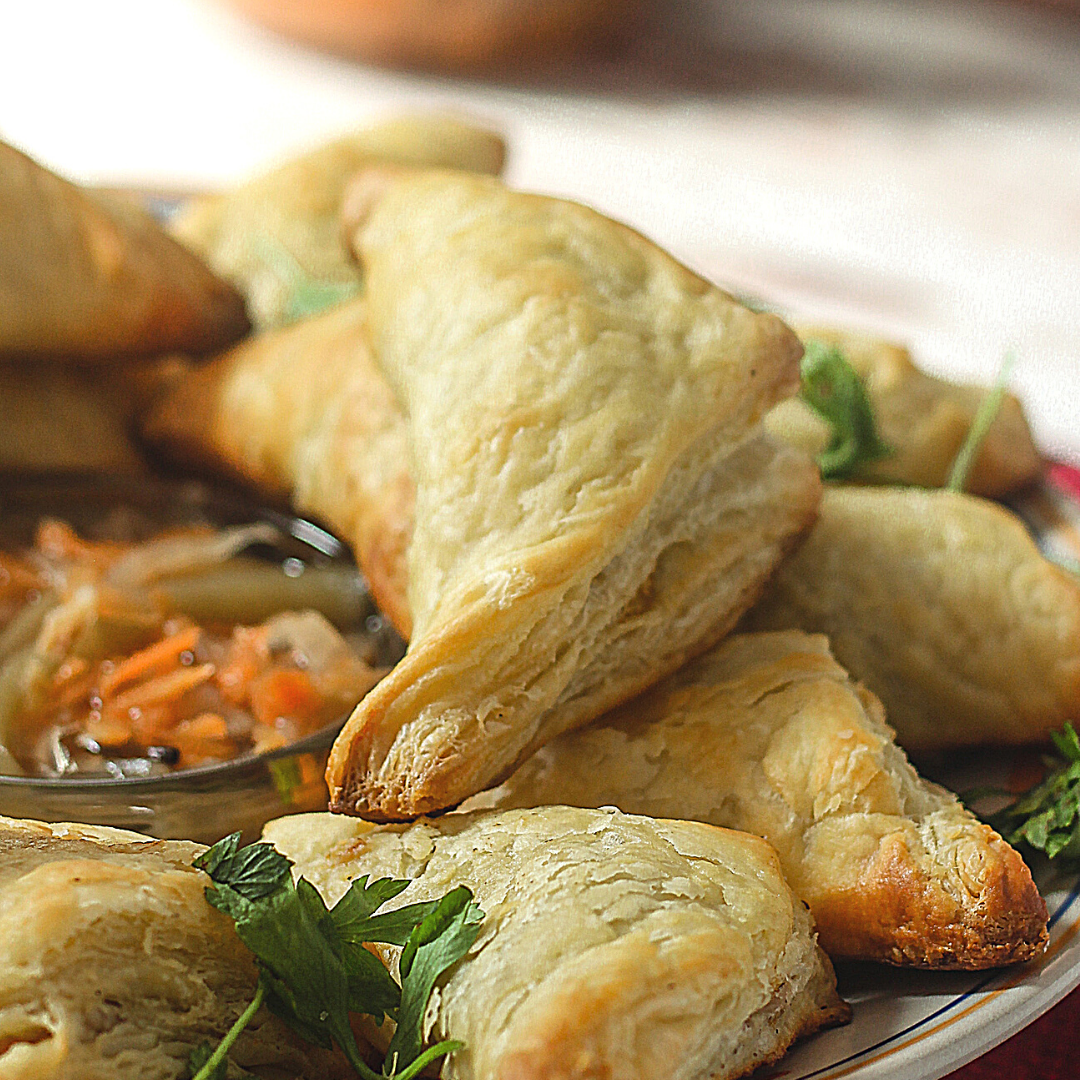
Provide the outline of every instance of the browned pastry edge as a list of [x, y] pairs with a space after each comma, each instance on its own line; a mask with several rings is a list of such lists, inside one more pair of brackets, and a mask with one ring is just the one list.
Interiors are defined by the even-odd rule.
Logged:
[[[383, 712], [390, 703], [383, 704], [376, 687], [366, 700], [369, 706], [374, 701], [384, 708], [368, 713], [365, 728], [346, 745], [340, 737], [335, 743], [326, 769], [326, 779], [330, 794], [329, 808], [331, 812], [358, 815], [367, 820], [380, 823], [407, 822], [421, 816], [437, 815], [456, 808], [442, 803], [437, 794], [424, 798], [423, 787], [414, 783], [408, 792], [409, 810], [396, 813], [384, 802], [376, 807], [365, 801], [361, 813], [357, 805], [362, 794], [355, 782], [360, 773], [353, 764], [368, 753], [367, 737], [377, 729]], [[768, 575], [764, 575], [743, 591], [727, 620], [713, 628], [713, 634], [694, 643], [694, 647], [671, 656], [663, 667], [645, 672], [609, 703], [605, 702], [602, 711], [624, 704], [688, 662], [713, 647], [735, 628], [745, 612], [758, 600], [768, 583]], [[776, 562], [777, 566], [803, 542], [817, 519], [816, 501], [795, 530], [779, 542]], [[408, 612], [405, 590], [406, 575], [405, 556], [407, 540], [400, 550], [400, 561], [395, 565], [387, 563], [390, 572], [385, 580], [391, 588], [396, 584], [402, 590], [396, 595], [389, 590], [386, 595], [391, 604], [399, 603], [404, 611]], [[540, 746], [531, 744], [488, 786], [494, 787], [508, 778]], [[369, 580], [381, 610], [390, 617], [383, 599]], [[455, 627], [451, 623], [442, 636], [450, 637]], [[407, 653], [398, 666], [410, 664], [410, 657]], [[445, 771], [437, 784], [440, 791], [445, 782]], [[391, 617], [396, 628], [399, 624]]]
[[[818, 917], [819, 937], [832, 958], [872, 959], [896, 965], [935, 969], [976, 970], [1032, 960], [1044, 952], [1048, 941], [1047, 908], [1022, 857], [988, 826], [981, 826], [992, 857], [971, 887], [975, 902], [964, 905], [916, 866], [902, 834], [885, 837], [859, 885], [844, 896], [837, 896]], [[858, 948], [854, 946], [846, 927], [859, 926]]]

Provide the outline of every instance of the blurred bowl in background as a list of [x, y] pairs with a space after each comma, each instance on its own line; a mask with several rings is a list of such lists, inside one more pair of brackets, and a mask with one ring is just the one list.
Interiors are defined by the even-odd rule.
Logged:
[[[267, 820], [292, 813], [325, 810], [329, 801], [324, 772], [331, 745], [347, 717], [343, 715], [320, 730], [280, 748], [154, 775], [136, 776], [70, 775], [66, 776], [0, 775], [0, 815], [54, 822], [79, 822], [127, 829], [158, 838], [183, 838], [210, 844], [235, 830], [242, 831], [246, 843], [257, 839]], [[239, 491], [195, 481], [96, 475], [0, 473], [0, 547], [13, 548], [28, 545], [42, 516], [60, 516], [87, 538], [143, 540], [169, 527], [207, 524], [218, 528], [260, 522], [270, 523], [279, 534], [270, 555], [310, 565], [354, 565], [345, 545], [314, 523], [264, 506]], [[362, 582], [361, 612], [382, 666], [393, 666], [405, 646], [380, 618]]]
[[302, 0], [229, 0], [236, 9], [275, 32], [325, 50], [384, 65], [455, 71], [480, 70], [541, 54], [569, 50], [619, 31], [638, 4], [637, 0]]

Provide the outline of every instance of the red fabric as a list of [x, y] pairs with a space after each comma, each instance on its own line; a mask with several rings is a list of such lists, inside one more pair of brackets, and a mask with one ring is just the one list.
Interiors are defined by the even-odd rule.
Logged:
[[1080, 504], [1080, 469], [1060, 463], [1055, 462], [1048, 465], [1047, 472], [1047, 478], [1050, 482], [1069, 495]]
[[1077, 990], [1047, 1013], [1005, 1043], [950, 1075], [944, 1080], [1075, 1080], [1080, 1074], [1080, 990]]

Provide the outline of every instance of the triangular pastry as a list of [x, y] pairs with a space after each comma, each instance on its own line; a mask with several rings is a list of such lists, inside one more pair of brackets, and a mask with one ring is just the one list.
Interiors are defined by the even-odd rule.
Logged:
[[[408, 878], [412, 883], [391, 906], [437, 898], [456, 885], [468, 885], [485, 916], [477, 942], [440, 983], [429, 1014], [432, 1039], [461, 1039], [467, 1046], [446, 1059], [440, 1074], [446, 1080], [556, 1080], [597, 1076], [620, 1080], [730, 1080], [780, 1056], [795, 1038], [850, 1015], [836, 994], [831, 966], [815, 942], [810, 917], [785, 884], [772, 848], [756, 838], [691, 822], [659, 821], [607, 811], [549, 807], [533, 810], [448, 816], [407, 826], [377, 826], [336, 815], [299, 815], [269, 823], [264, 834], [333, 905], [358, 876]], [[391, 1035], [386, 1026], [364, 1031], [374, 1043], [385, 1043]], [[398, 951], [382, 946], [384, 958], [395, 964]]]
[[812, 910], [824, 949], [832, 956], [928, 967], [981, 968], [1029, 959], [1041, 953], [1047, 939], [1045, 907], [1020, 856], [946, 790], [921, 779], [895, 743], [879, 702], [832, 660], [825, 637], [794, 632], [735, 635], [632, 702], [542, 748], [501, 787], [471, 800], [465, 807], [518, 807], [562, 803], [581, 806], [615, 805], [626, 812], [700, 820], [762, 835], [777, 849], [787, 881]]
[[200, 354], [222, 348], [243, 335], [249, 327], [242, 297], [170, 236], [134, 201], [78, 187], [48, 171], [9, 145], [0, 142], [0, 358], [58, 359], [86, 364], [179, 351]]
[[[188, 1055], [203, 1042], [218, 1042], [253, 998], [258, 975], [254, 959], [237, 937], [230, 919], [209, 905], [203, 893], [210, 879], [190, 865], [203, 848], [187, 841], [154, 841], [126, 831], [75, 824], [48, 824], [0, 817], [0, 1076], [8, 1080], [177, 1080], [188, 1075]], [[356, 1076], [339, 1055], [303, 1042], [282, 1022], [263, 1009], [230, 1050], [230, 1059], [250, 1076], [296, 1080], [340, 1080]]]
[[407, 417], [410, 472], [416, 485], [415, 521], [408, 556], [408, 598], [414, 630], [408, 654], [355, 712], [335, 745], [328, 773], [333, 808], [389, 821], [444, 809], [500, 779], [541, 744], [642, 690], [720, 638], [753, 600], [773, 567], [813, 518], [820, 482], [808, 457], [771, 441], [759, 427], [763, 412], [797, 386], [799, 343], [779, 319], [747, 310], [629, 229], [576, 204], [513, 192], [490, 178], [431, 172], [364, 175], [351, 203], [361, 222], [354, 242], [366, 277], [367, 322], [372, 348]]
[[947, 491], [851, 488], [826, 491], [819, 521], [800, 550], [779, 569], [762, 600], [746, 620], [752, 629], [799, 629], [827, 634], [838, 660], [880, 698], [902, 745], [911, 752], [996, 743], [1040, 743], [1065, 722], [1080, 720], [1080, 579], [1044, 557], [1021, 520], [1006, 508], [974, 496]]

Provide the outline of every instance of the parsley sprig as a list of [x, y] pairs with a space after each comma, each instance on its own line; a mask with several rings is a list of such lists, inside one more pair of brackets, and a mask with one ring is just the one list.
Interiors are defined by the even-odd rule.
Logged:
[[[362, 1080], [410, 1080], [432, 1061], [463, 1046], [460, 1041], [446, 1040], [424, 1049], [423, 1017], [438, 977], [465, 954], [476, 939], [484, 915], [466, 887], [457, 887], [437, 901], [413, 904], [382, 913], [380, 909], [410, 884], [404, 880], [359, 878], [333, 907], [328, 909], [317, 890], [304, 877], [293, 881], [290, 861], [265, 842], [239, 847], [240, 833], [234, 833], [200, 855], [193, 863], [213, 879], [205, 894], [212, 905], [233, 918], [238, 936], [256, 957], [260, 976], [255, 998], [216, 1049], [205, 1043], [192, 1053], [189, 1063], [192, 1080], [224, 1080], [228, 1051], [263, 1003], [310, 1043], [329, 1049], [336, 1043]], [[389, 1016], [397, 1026], [380, 1073], [362, 1059], [349, 1022], [350, 1013], [368, 1014], [379, 1024]], [[364, 947], [372, 942], [404, 947], [399, 964], [402, 982], [398, 984], [380, 960]]]
[[823, 479], [839, 479], [849, 476], [862, 465], [879, 459], [891, 453], [892, 449], [880, 439], [869, 399], [862, 381], [838, 348], [816, 339], [809, 339], [804, 342], [804, 353], [801, 364], [801, 399], [832, 427], [832, 438], [817, 460]]
[[1011, 804], [985, 818], [1011, 844], [1023, 843], [1053, 859], [1068, 861], [1080, 860], [1080, 740], [1071, 724], [1066, 723], [1062, 732], [1053, 732], [1052, 736], [1058, 755], [1052, 760], [1050, 771], [1046, 778]]

